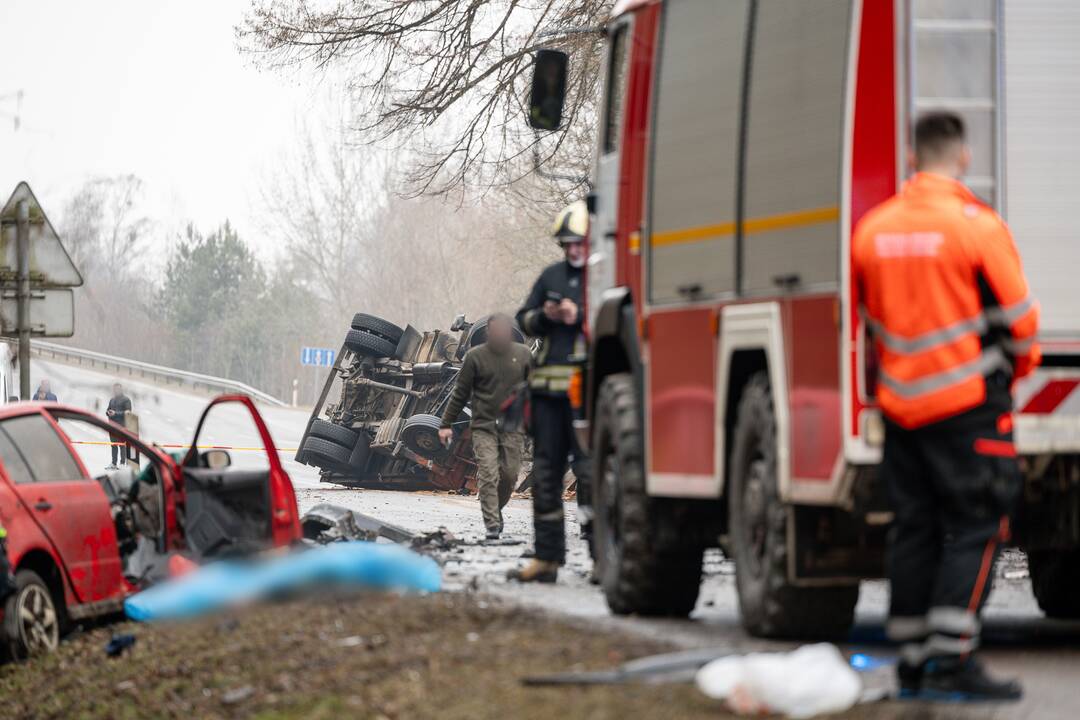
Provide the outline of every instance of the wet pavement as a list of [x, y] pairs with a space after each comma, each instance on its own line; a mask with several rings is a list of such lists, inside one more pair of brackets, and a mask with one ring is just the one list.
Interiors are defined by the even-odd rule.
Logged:
[[[485, 544], [476, 496], [429, 492], [397, 492], [345, 489], [328, 486], [297, 488], [301, 511], [321, 502], [337, 503], [419, 533], [444, 527], [464, 542], [456, 550], [440, 553], [447, 590], [479, 591], [598, 627], [664, 640], [680, 648], [715, 647], [719, 653], [790, 649], [793, 643], [764, 641], [747, 636], [739, 624], [733, 566], [717, 551], [708, 551], [700, 601], [690, 620], [661, 620], [611, 615], [600, 590], [588, 583], [589, 561], [585, 544], [580, 540], [572, 501], [567, 504], [568, 559], [556, 585], [523, 586], [505, 581], [505, 571], [523, 562], [521, 555], [532, 546], [531, 501], [515, 497], [504, 511], [505, 535], [500, 544]], [[1023, 555], [1013, 550], [1000, 561], [985, 615], [985, 658], [994, 673], [1021, 678], [1027, 694], [1021, 703], [1006, 705], [880, 703], [851, 717], [894, 718], [898, 720], [961, 718], [1024, 718], [1053, 720], [1080, 717], [1080, 623], [1064, 623], [1045, 620], [1033, 599]], [[895, 651], [883, 638], [883, 622], [888, 595], [885, 582], [864, 582], [861, 590], [855, 629], [843, 648], [891, 660]], [[872, 683], [889, 682], [879, 676]]]

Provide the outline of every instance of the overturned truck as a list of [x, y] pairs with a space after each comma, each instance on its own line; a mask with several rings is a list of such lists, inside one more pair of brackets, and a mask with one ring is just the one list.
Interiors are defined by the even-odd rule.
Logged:
[[410, 325], [404, 328], [372, 315], [357, 312], [313, 411], [296, 455], [296, 461], [320, 468], [322, 481], [347, 486], [372, 488], [474, 490], [476, 469], [468, 429], [471, 410], [467, 406], [453, 425], [453, 439], [447, 448], [439, 441], [438, 430], [465, 353], [486, 339], [487, 317], [470, 324], [460, 314], [448, 330], [419, 331]]

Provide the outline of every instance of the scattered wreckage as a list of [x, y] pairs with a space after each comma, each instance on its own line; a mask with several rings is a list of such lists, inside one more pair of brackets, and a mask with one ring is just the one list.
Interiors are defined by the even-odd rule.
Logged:
[[[460, 314], [448, 330], [419, 331], [409, 324], [406, 329], [373, 315], [356, 313], [341, 350], [315, 406], [296, 455], [297, 462], [321, 468], [321, 481], [347, 486], [405, 490], [426, 489], [466, 491], [475, 489], [476, 467], [469, 434], [470, 409], [466, 407], [453, 425], [453, 439], [448, 448], [439, 441], [438, 430], [466, 351], [486, 340], [487, 316], [471, 324]], [[525, 337], [515, 328], [516, 339], [524, 343]]]

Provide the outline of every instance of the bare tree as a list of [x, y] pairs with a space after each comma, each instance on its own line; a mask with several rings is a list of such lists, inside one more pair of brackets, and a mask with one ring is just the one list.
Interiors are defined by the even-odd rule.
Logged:
[[[409, 189], [417, 194], [512, 185], [532, 172], [534, 150], [542, 163], [566, 166], [571, 177], [585, 177], [592, 134], [600, 35], [567, 31], [600, 25], [610, 10], [611, 0], [340, 0], [325, 6], [315, 0], [254, 0], [252, 9], [237, 30], [239, 44], [267, 67], [310, 66], [320, 70], [341, 70], [348, 75], [351, 90], [364, 100], [352, 124], [362, 142], [393, 142], [410, 151]], [[526, 127], [523, 103], [534, 50], [555, 43], [573, 51], [567, 106], [568, 127], [585, 129], [538, 138]], [[542, 189], [561, 198], [581, 196], [583, 181], [547, 181]]]
[[92, 273], [99, 269], [108, 269], [113, 275], [127, 273], [140, 259], [153, 226], [151, 220], [142, 210], [143, 182], [136, 175], [124, 175], [94, 177], [86, 181], [65, 206], [60, 224], [61, 233], [72, 252], [74, 261], [85, 272]]
[[289, 262], [299, 271], [298, 280], [326, 305], [336, 322], [350, 317], [356, 305], [356, 294], [369, 275], [379, 271], [378, 239], [383, 232], [384, 214], [388, 196], [388, 163], [380, 153], [362, 153], [347, 145], [341, 129], [318, 136], [306, 128], [299, 133], [301, 140], [263, 189], [263, 203], [268, 221], [267, 232], [283, 241]]

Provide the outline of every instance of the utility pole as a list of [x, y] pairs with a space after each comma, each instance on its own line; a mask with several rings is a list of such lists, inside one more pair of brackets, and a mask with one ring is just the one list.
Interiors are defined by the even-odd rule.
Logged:
[[30, 261], [29, 204], [26, 199], [20, 199], [17, 205], [17, 304], [18, 358], [20, 374], [20, 398], [27, 401], [31, 396], [30, 384], [30, 344], [31, 340], [30, 313]]

